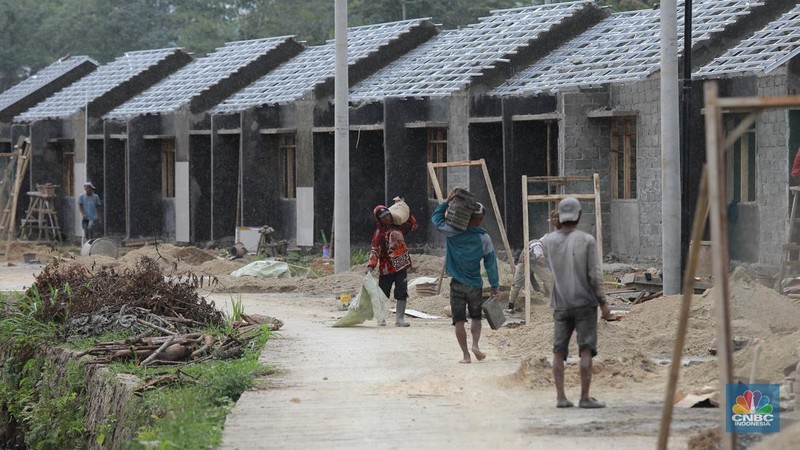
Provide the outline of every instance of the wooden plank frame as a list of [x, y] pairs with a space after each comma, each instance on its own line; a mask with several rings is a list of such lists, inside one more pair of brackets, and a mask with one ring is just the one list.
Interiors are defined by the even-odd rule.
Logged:
[[[566, 197], [574, 197], [580, 201], [590, 201], [594, 203], [595, 210], [596, 234], [599, 261], [602, 265], [603, 255], [602, 220], [601, 201], [599, 183], [599, 174], [595, 173], [591, 176], [556, 176], [534, 177], [522, 176], [522, 189], [523, 251], [527, 251], [527, 245], [530, 240], [529, 219], [529, 203], [541, 203], [556, 204]], [[531, 290], [530, 269], [530, 258], [525, 258], [524, 266], [525, 280], [525, 325], [530, 324], [530, 294]], [[587, 182], [592, 181], [593, 189], [592, 193], [564, 193], [566, 184], [576, 182]], [[538, 183], [548, 183], [547, 195], [528, 195], [529, 186], [531, 182]], [[560, 187], [561, 194], [550, 194], [552, 186]]]
[[[482, 171], [487, 189], [488, 190], [494, 213], [508, 261], [512, 268], [515, 268], [514, 258], [509, 245], [505, 228], [488, 171], [485, 161], [482, 157], [481, 159], [472, 161], [460, 161], [437, 163], [427, 162], [428, 171], [435, 193], [437, 200], [441, 203], [444, 199], [441, 188], [435, 169], [440, 168], [463, 167], [480, 166]], [[443, 275], [440, 275], [438, 285], [440, 290]]]
[[[711, 232], [713, 275], [717, 284], [714, 289], [717, 314], [717, 333], [720, 392], [724, 391], [726, 385], [733, 383], [730, 312], [730, 288], [728, 274], [729, 257], [725, 179], [725, 152], [749, 127], [764, 109], [800, 106], [800, 96], [742, 97], [720, 98], [718, 84], [714, 81], [707, 81], [704, 86], [705, 112], [705, 128], [707, 163], [703, 179], [707, 178], [707, 193], [703, 182], [699, 193], [693, 235], [698, 236], [706, 215], [700, 218], [701, 210], [708, 211]], [[657, 447], [661, 450], [667, 448], [672, 412], [672, 398], [668, 395], [674, 391], [678, 378], [681, 350], [685, 333], [689, 307], [686, 286], [690, 285], [696, 258], [696, 246], [690, 246], [689, 263], [684, 281], [684, 295], [671, 367]], [[722, 111], [741, 110], [751, 113], [723, 141], [722, 122]], [[737, 433], [723, 433], [721, 440], [722, 448], [728, 450], [736, 449]], [[720, 408], [720, 426], [725, 427], [728, 419], [725, 408]]]

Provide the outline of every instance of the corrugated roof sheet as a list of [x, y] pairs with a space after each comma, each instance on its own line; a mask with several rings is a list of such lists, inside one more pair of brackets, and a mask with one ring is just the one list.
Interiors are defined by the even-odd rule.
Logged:
[[87, 104], [105, 94], [114, 88], [145, 71], [179, 50], [175, 48], [129, 52], [111, 62], [100, 67], [95, 71], [43, 101], [34, 107], [15, 117], [15, 121], [24, 122], [52, 118], [61, 118], [66, 117], [82, 109]]
[[[329, 40], [326, 44], [310, 47], [223, 102], [212, 110], [213, 113], [225, 113], [241, 111], [247, 107], [292, 102], [312, 92], [314, 88], [335, 75], [335, 40]], [[384, 46], [397, 39], [403, 34], [407, 33], [428, 19], [416, 19], [396, 22], [348, 28], [348, 65], [352, 65], [378, 51]]]
[[480, 75], [508, 56], [529, 45], [531, 41], [561, 22], [594, 3], [590, 1], [579, 1], [495, 11], [478, 22], [461, 29], [443, 33], [355, 86], [349, 98], [354, 102], [375, 100], [390, 96], [407, 97], [428, 96], [435, 97], [446, 96], [468, 85], [472, 78]]
[[800, 4], [767, 26], [711, 62], [694, 73], [695, 77], [706, 78], [727, 75], [761, 75], [766, 74], [781, 66], [800, 54]]
[[[610, 83], [640, 80], [660, 70], [660, 10], [642, 10], [613, 15], [519, 73], [491, 91], [490, 95], [502, 96], [517, 95], [526, 95], [555, 92], [568, 87], [596, 86]], [[695, 0], [693, 4], [692, 39], [693, 45], [709, 39], [716, 33], [745, 16], [755, 7], [763, 5], [763, 0]], [[684, 1], [680, 1], [679, 6], [678, 37], [682, 40], [683, 30]], [[678, 53], [682, 54], [683, 47], [678, 45]]]
[[74, 56], [66, 59], [57, 61], [44, 68], [0, 94], [0, 112], [28, 96], [84, 63], [88, 61], [95, 65], [98, 65], [94, 60], [87, 56]]
[[192, 98], [199, 95], [262, 56], [277, 48], [280, 44], [292, 40], [292, 35], [270, 38], [231, 42], [217, 49], [206, 57], [197, 59], [167, 78], [108, 113], [105, 118], [127, 118], [139, 115], [165, 113], [173, 112], [190, 102]]

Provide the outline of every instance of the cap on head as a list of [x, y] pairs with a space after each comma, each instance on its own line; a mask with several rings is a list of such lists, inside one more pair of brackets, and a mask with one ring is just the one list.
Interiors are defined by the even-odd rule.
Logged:
[[560, 201], [558, 208], [559, 220], [561, 223], [568, 222], [573, 222], [578, 220], [580, 215], [581, 209], [580, 202], [576, 198], [572, 197], [567, 197]]
[[386, 206], [382, 205], [377, 205], [373, 210], [373, 214], [378, 221], [381, 218], [389, 214], [391, 214], [391, 212]]
[[96, 189], [90, 181], [86, 181], [84, 184], [84, 188], [88, 188], [87, 187], [92, 189]]
[[471, 213], [471, 216], [481, 216], [485, 215], [485, 209], [483, 205], [479, 202], [475, 202], [477, 206], [477, 209]]

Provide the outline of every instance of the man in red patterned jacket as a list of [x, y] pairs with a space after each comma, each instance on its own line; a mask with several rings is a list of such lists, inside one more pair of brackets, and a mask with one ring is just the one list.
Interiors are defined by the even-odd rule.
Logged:
[[407, 221], [400, 225], [395, 225], [390, 209], [383, 205], [377, 205], [373, 211], [377, 227], [373, 234], [368, 266], [369, 271], [379, 267], [379, 286], [388, 298], [393, 284], [396, 303], [396, 326], [401, 327], [411, 326], [404, 319], [408, 296], [407, 281], [407, 269], [411, 267], [411, 259], [405, 243], [404, 235], [417, 228], [417, 222], [414, 216], [410, 215]]

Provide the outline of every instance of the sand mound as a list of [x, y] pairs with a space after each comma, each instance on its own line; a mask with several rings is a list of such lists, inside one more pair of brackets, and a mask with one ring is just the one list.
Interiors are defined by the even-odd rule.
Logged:
[[104, 268], [123, 269], [126, 267], [124, 263], [114, 258], [100, 255], [85, 255], [75, 258], [74, 263], [80, 264], [87, 268], [90, 272], [95, 273]]
[[25, 255], [28, 254], [34, 255], [36, 260], [41, 263], [46, 264], [51, 262], [56, 259], [72, 257], [72, 255], [62, 253], [54, 247], [42, 244], [15, 242], [11, 242], [9, 248], [8, 257], [6, 261], [10, 263], [21, 263], [25, 261]]
[[180, 247], [170, 244], [159, 244], [157, 245], [150, 245], [134, 250], [128, 252], [119, 259], [128, 267], [134, 267], [141, 257], [145, 256], [155, 260], [163, 272], [169, 275], [189, 272], [193, 272], [197, 266], [209, 261], [217, 259], [213, 253], [193, 247]]
[[[594, 358], [592, 366], [592, 381], [601, 383], [605, 387], [615, 388], [624, 386], [632, 382], [637, 383], [648, 381], [661, 377], [665, 369], [659, 366], [641, 353], [636, 353], [630, 356], [620, 357]], [[531, 388], [543, 388], [554, 386], [552, 366], [547, 357], [531, 357], [523, 360], [515, 374], [522, 384]], [[568, 362], [565, 368], [565, 384], [574, 385], [580, 385], [580, 376], [577, 362]]]

